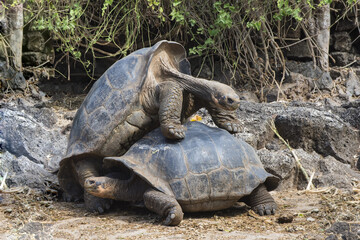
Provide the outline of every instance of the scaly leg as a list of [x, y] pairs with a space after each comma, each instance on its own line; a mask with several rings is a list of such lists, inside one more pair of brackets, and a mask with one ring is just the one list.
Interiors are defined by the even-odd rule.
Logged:
[[165, 82], [160, 85], [159, 104], [160, 104], [159, 111], [159, 119], [162, 133], [166, 138], [173, 139], [184, 139], [185, 135], [186, 128], [181, 124], [181, 118], [183, 98], [183, 90], [176, 82], [172, 82], [168, 81], [170, 82]]
[[151, 211], [152, 211], [164, 217], [165, 219], [164, 224], [167, 225], [175, 226], [179, 224], [182, 220], [183, 218], [183, 214], [182, 209], [178, 202], [177, 203], [176, 199], [161, 192], [153, 189], [148, 189], [144, 194], [144, 198], [143, 196], [145, 206]]
[[261, 184], [248, 196], [243, 199], [240, 200], [243, 201], [248, 205], [257, 213], [261, 216], [266, 215], [270, 215], [275, 214], [275, 213], [277, 209], [277, 205], [275, 201], [271, 195], [269, 193], [266, 188], [264, 184]]

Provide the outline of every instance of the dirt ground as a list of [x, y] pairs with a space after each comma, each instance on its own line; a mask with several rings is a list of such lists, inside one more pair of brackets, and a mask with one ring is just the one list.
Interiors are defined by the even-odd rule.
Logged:
[[[257, 239], [324, 239], [332, 233], [326, 232], [334, 222], [360, 223], [360, 196], [359, 189], [355, 187], [353, 193], [342, 193], [335, 189], [320, 189], [313, 191], [302, 191], [290, 190], [286, 192], [271, 192], [280, 207], [276, 215], [262, 217], [258, 216], [241, 203], [229, 209], [215, 212], [190, 214], [186, 214], [180, 225], [176, 227], [168, 227], [161, 224], [161, 218], [145, 209], [131, 206], [125, 203], [118, 203], [112, 207], [108, 213], [102, 214], [89, 213], [84, 208], [83, 203], [69, 203], [58, 201], [52, 194], [40, 195], [26, 189], [10, 193], [1, 193], [0, 216], [0, 239], [111, 239]], [[360, 237], [359, 229], [355, 234]]]

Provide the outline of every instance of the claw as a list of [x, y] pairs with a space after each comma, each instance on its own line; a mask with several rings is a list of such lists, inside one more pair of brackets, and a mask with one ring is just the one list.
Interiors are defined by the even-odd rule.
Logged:
[[110, 199], [100, 198], [94, 196], [86, 192], [84, 195], [85, 205], [86, 209], [91, 212], [94, 212], [103, 213], [108, 209], [111, 207], [111, 203]]
[[104, 213], [104, 209], [102, 207], [98, 207], [97, 209], [99, 213]]
[[183, 217], [183, 213], [181, 212], [179, 213], [178, 211], [178, 217], [176, 214], [176, 208], [173, 208], [167, 215], [167, 216], [163, 223], [165, 225], [169, 225], [174, 226], [178, 225], [181, 221]]
[[262, 210], [258, 210], [258, 214], [261, 216], [264, 216], [264, 211]]

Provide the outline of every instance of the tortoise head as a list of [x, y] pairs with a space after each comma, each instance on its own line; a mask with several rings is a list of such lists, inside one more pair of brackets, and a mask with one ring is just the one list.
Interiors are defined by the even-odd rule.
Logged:
[[84, 187], [85, 191], [86, 191], [92, 195], [103, 198], [113, 198], [112, 196], [114, 191], [115, 185], [111, 180], [110, 182], [108, 177], [91, 177], [87, 179], [86, 178], [84, 185]]
[[172, 65], [163, 57], [159, 57], [159, 61], [158, 65], [161, 70], [162, 78], [175, 81], [184, 89], [208, 102], [216, 107], [226, 110], [235, 110], [239, 107], [240, 103], [240, 98], [233, 89], [229, 86], [225, 84], [215, 81], [211, 81], [204, 79], [191, 76], [191, 75], [180, 72], [177, 68]]
[[230, 110], [232, 111], [237, 109], [240, 105], [240, 98], [236, 93], [230, 86], [214, 81], [209, 81], [209, 84], [211, 96], [211, 102], [221, 109]]

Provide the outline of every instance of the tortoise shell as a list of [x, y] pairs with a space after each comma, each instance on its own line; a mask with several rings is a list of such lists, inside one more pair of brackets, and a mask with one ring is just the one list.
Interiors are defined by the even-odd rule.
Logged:
[[[167, 140], [161, 133], [160, 129], [156, 129], [145, 136], [137, 142], [122, 157], [109, 157], [104, 159], [104, 168], [111, 168], [119, 162], [137, 174], [154, 188], [174, 197], [186, 211], [192, 211], [185, 206], [206, 202], [227, 201], [231, 204], [243, 197], [250, 194], [260, 184], [264, 183], [269, 191], [275, 189], [278, 185], [279, 179], [266, 171], [255, 151], [248, 143], [236, 138], [226, 131], [218, 128], [213, 128], [198, 122], [191, 122], [186, 124], [187, 128], [187, 137], [181, 141]], [[193, 209], [199, 212], [199, 205]]]
[[[93, 153], [103, 152], [103, 146], [116, 127], [124, 122], [129, 115], [139, 108], [139, 96], [145, 81], [147, 80], [148, 71], [151, 59], [156, 53], [164, 48], [164, 45], [171, 45], [172, 51], [167, 54], [174, 54], [173, 58], [178, 59], [174, 62], [179, 63], [186, 58], [184, 47], [176, 42], [161, 41], [152, 47], [140, 49], [113, 64], [94, 84], [80, 107], [75, 115], [69, 139], [66, 157], [67, 158], [85, 153]], [[185, 66], [184, 68], [187, 73], [190, 66]], [[112, 152], [102, 154], [102, 155], [115, 154]], [[181, 70], [179, 64], [177, 67]]]

